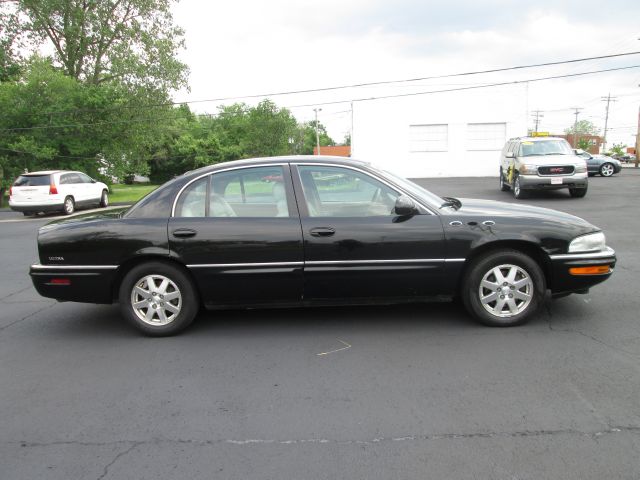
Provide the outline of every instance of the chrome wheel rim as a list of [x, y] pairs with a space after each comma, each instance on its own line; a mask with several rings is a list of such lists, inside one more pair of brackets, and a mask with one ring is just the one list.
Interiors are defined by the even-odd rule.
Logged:
[[612, 165], [607, 164], [602, 167], [602, 172], [601, 172], [603, 176], [608, 176], [606, 177], [613, 175], [614, 171], [614, 169]]
[[514, 193], [516, 197], [520, 196], [520, 183], [518, 178], [517, 178], [514, 185]]
[[74, 208], [73, 203], [74, 202], [70, 199], [67, 199], [65, 202], [65, 211], [70, 214], [71, 213], [72, 213]]
[[534, 290], [533, 282], [529, 274], [522, 268], [516, 265], [508, 264], [503, 264], [490, 269], [483, 277], [478, 290], [480, 302], [485, 310], [492, 315], [499, 318], [510, 318], [523, 312], [530, 305]]
[[131, 303], [133, 310], [138, 318], [143, 322], [149, 325], [156, 326], [161, 326], [166, 325], [174, 321], [180, 313], [182, 305], [182, 298], [181, 293], [177, 285], [170, 279], [162, 275], [155, 274], [145, 276], [139, 279], [134, 286], [131, 293]]

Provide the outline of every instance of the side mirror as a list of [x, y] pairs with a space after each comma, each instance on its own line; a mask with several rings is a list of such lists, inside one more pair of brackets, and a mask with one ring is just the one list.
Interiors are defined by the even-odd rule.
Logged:
[[515, 158], [515, 156], [514, 152], [507, 152], [505, 155], [506, 158]]
[[397, 198], [395, 203], [394, 212], [398, 215], [403, 216], [414, 215], [418, 213], [417, 207], [413, 200], [407, 196], [402, 195]]

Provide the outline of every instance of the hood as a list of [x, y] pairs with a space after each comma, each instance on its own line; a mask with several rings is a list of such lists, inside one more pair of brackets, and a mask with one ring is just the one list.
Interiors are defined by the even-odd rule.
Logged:
[[595, 231], [599, 229], [580, 217], [556, 210], [517, 203], [510, 203], [490, 200], [472, 199], [460, 198], [462, 204], [461, 208], [454, 212], [458, 215], [478, 215], [486, 217], [491, 216], [507, 216], [513, 218], [517, 217], [524, 218], [533, 218], [549, 222], [549, 221], [581, 227]]

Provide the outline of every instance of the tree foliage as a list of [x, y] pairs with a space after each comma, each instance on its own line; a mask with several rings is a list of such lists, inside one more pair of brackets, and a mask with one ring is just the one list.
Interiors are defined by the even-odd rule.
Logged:
[[588, 120], [580, 120], [576, 124], [569, 127], [564, 130], [564, 133], [568, 135], [577, 133], [579, 136], [580, 134], [587, 135], [599, 135], [600, 129], [596, 127], [594, 123]]
[[54, 59], [68, 77], [94, 85], [115, 80], [123, 84], [166, 92], [186, 85], [187, 67], [177, 59], [176, 53], [184, 46], [182, 29], [174, 25], [170, 8], [174, 0], [16, 0], [4, 8], [8, 32], [20, 32], [36, 45], [48, 44], [54, 52]]

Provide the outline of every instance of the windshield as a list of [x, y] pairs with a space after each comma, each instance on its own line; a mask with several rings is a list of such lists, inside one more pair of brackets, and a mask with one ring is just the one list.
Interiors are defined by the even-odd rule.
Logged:
[[574, 155], [574, 153], [566, 140], [560, 139], [555, 140], [549, 140], [533, 142], [527, 141], [523, 141], [520, 146], [519, 156], [525, 157], [530, 156], [557, 155]]
[[408, 192], [420, 199], [435, 207], [440, 207], [445, 201], [445, 200], [411, 181], [389, 171], [373, 167]]

